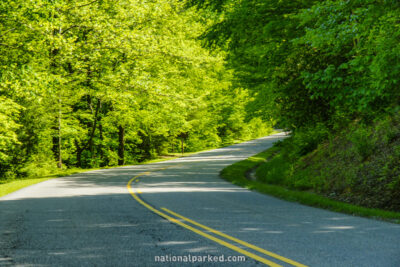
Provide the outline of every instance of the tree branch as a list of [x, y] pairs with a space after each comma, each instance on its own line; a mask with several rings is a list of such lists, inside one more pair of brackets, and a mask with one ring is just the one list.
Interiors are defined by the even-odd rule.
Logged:
[[81, 149], [81, 151], [84, 151], [89, 145], [94, 136], [95, 131], [97, 126], [98, 117], [98, 113], [101, 105], [101, 101], [99, 98], [97, 101], [97, 105], [94, 117], [94, 121], [91, 133], [87, 142]]
[[74, 25], [64, 30], [60, 33], [62, 35], [66, 33], [68, 31], [74, 28], [79, 27], [78, 25]]
[[88, 6], [96, 2], [98, 2], [98, 0], [93, 0], [95, 1], [89, 2], [89, 3], [78, 6], [76, 6], [66, 9], [66, 11], [76, 8], [80, 8], [83, 7]]
[[0, 38], [6, 34], [7, 33], [11, 31], [13, 31], [17, 28], [14, 28], [10, 29], [6, 31], [0, 35]]

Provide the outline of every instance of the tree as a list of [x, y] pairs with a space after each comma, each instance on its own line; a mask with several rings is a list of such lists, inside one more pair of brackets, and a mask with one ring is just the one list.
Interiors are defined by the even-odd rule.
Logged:
[[41, 175], [56, 171], [56, 167], [92, 167], [130, 163], [154, 157], [159, 154], [180, 149], [179, 142], [184, 139], [184, 150], [195, 150], [213, 147], [250, 135], [246, 115], [245, 106], [249, 98], [245, 89], [234, 89], [232, 72], [226, 70], [226, 53], [221, 49], [208, 50], [199, 38], [217, 17], [210, 12], [201, 12], [186, 1], [170, 0], [146, 1], [122, 0], [116, 5], [113, 1], [53, 0], [37, 0], [28, 3], [12, 0], [0, 2], [0, 91], [0, 98], [4, 98], [3, 121], [10, 120], [5, 128], [9, 149], [2, 150], [7, 159], [2, 164], [17, 175]]

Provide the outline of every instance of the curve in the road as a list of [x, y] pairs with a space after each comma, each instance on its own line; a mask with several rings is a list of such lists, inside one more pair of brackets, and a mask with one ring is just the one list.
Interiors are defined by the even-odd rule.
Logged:
[[[400, 267], [400, 225], [336, 213], [281, 200], [236, 186], [221, 179], [218, 174], [224, 167], [263, 151], [285, 136], [281, 134], [223, 148], [204, 152], [178, 159], [151, 164], [92, 171], [46, 181], [0, 198], [0, 266], [139, 266], [221, 266], [256, 266], [265, 263], [271, 265], [294, 266], [290, 263], [273, 255], [279, 255], [304, 265], [322, 267]], [[168, 261], [171, 256], [218, 257], [222, 261], [200, 261], [178, 262]], [[127, 183], [131, 180], [130, 189], [142, 202], [134, 200], [127, 189]], [[244, 261], [231, 261], [239, 254]], [[145, 173], [135, 180], [131, 178]]]
[[[139, 177], [150, 174], [150, 172], [145, 172], [134, 177], [128, 182], [127, 187], [130, 193], [135, 200], [142, 205], [151, 211], [173, 223], [215, 242], [228, 248], [247, 256], [267, 265], [273, 267], [282, 267], [282, 266], [272, 261], [257, 255], [241, 248], [235, 245], [220, 239], [182, 222], [177, 219], [181, 219], [193, 225], [197, 226], [215, 234], [235, 242], [249, 248], [262, 253], [266, 255], [287, 263], [297, 267], [307, 267], [307, 266], [264, 249], [258, 247], [249, 243], [228, 235], [194, 221], [174, 212], [162, 207], [161, 209], [170, 214], [168, 215], [153, 207], [141, 199], [138, 195], [141, 192], [136, 192], [132, 185]], [[169, 167], [165, 167], [158, 170], [163, 170]], [[175, 216], [171, 217], [170, 215]]]

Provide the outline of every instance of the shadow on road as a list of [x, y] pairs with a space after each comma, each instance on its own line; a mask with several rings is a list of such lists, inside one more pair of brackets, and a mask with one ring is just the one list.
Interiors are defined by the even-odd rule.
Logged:
[[[204, 152], [184, 158], [153, 164], [92, 171], [52, 180], [21, 190], [0, 199], [0, 266], [161, 266], [178, 266], [172, 263], [155, 263], [153, 257], [163, 255], [238, 255], [237, 253], [165, 220], [136, 202], [129, 193], [126, 186], [131, 177], [138, 176], [139, 181], [132, 184], [133, 188], [141, 192], [140, 197], [157, 209], [164, 207], [207, 226], [283, 256], [289, 256], [298, 261], [313, 266], [400, 266], [400, 225], [387, 223], [344, 215], [283, 201], [235, 186], [218, 178], [219, 171], [226, 166], [260, 151], [259, 145], [270, 144], [281, 136], [257, 140], [221, 149]], [[237, 262], [238, 266], [252, 266], [257, 263], [249, 258], [246, 264]], [[344, 262], [351, 265], [337, 265]], [[226, 266], [235, 264], [229, 261]]]

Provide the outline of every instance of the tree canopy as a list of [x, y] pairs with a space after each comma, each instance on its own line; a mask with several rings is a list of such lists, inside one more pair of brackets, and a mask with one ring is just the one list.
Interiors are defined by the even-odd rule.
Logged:
[[257, 113], [272, 117], [280, 121], [281, 125], [292, 130], [323, 124], [330, 128], [356, 118], [367, 118], [381, 112], [397, 109], [399, 101], [399, 92], [398, 87], [400, 46], [398, 41], [399, 33], [399, 2], [389, 0], [375, 1], [323, 1], [307, 0], [285, 1], [263, 0], [224, 0], [220, 1], [194, 1], [190, 3], [215, 12], [220, 19], [203, 35], [211, 47], [221, 47], [228, 52], [229, 67], [234, 70], [234, 75], [245, 88], [249, 88], [255, 98], [251, 104]]
[[16, 0], [4, 0], [0, 5], [0, 177], [12, 177], [16, 175], [37, 175], [64, 166], [92, 167], [131, 163], [154, 157], [167, 152], [177, 152], [182, 149], [192, 151], [218, 146], [242, 138], [249, 138], [261, 133], [252, 131], [256, 126], [262, 128], [261, 132], [268, 130], [268, 125], [260, 120], [246, 118], [247, 91], [232, 84], [232, 72], [226, 68], [226, 53], [221, 49], [206, 49], [199, 38], [214, 20], [185, 1], [171, 0], [146, 1], [134, 0], [107, 1], [63, 0], [38, 0], [27, 2]]

